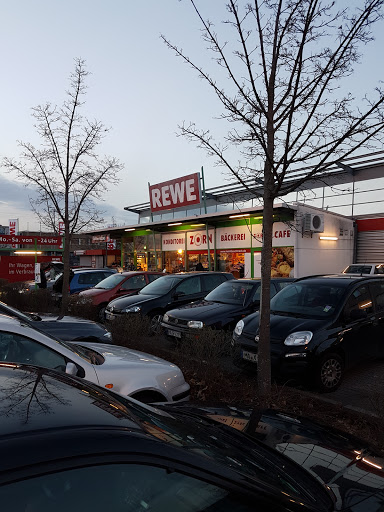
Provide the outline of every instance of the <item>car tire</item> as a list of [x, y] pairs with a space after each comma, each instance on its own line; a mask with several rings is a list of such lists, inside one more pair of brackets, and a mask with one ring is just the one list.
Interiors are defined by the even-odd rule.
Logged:
[[106, 304], [102, 305], [100, 305], [98, 311], [98, 318], [101, 323], [104, 323], [105, 321], [105, 316]]
[[160, 324], [162, 320], [163, 316], [161, 312], [157, 311], [150, 314], [150, 324], [149, 328], [150, 334], [155, 335], [159, 334], [161, 331], [161, 326]]
[[332, 353], [328, 353], [323, 356], [317, 366], [315, 374], [316, 382], [316, 386], [320, 392], [333, 392], [338, 388], [342, 381], [344, 373], [344, 363], [342, 358], [338, 354]]

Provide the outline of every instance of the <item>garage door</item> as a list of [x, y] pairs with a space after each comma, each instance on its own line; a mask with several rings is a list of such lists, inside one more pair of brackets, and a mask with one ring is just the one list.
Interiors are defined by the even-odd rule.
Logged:
[[364, 231], [358, 232], [357, 239], [357, 248], [356, 261], [357, 263], [380, 262], [384, 262], [384, 231], [378, 230], [372, 231]]

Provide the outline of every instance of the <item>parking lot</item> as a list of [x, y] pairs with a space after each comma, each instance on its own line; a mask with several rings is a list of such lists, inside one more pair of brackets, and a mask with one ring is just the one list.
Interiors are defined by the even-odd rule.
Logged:
[[346, 373], [343, 381], [338, 389], [332, 393], [317, 395], [324, 399], [333, 401], [354, 410], [366, 412], [373, 414], [384, 415], [384, 404], [383, 400], [384, 388], [384, 360], [379, 360], [365, 363], [352, 369]]

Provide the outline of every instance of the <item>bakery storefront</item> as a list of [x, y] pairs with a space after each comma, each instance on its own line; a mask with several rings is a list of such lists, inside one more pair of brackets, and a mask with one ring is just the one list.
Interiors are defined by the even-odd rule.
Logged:
[[[150, 203], [125, 208], [139, 215], [139, 224], [96, 231], [92, 234], [108, 233], [112, 239], [120, 239], [121, 261], [128, 262], [136, 269], [160, 270], [172, 273], [183, 271], [208, 270], [231, 272], [237, 278], [259, 278], [261, 274], [261, 263], [263, 206], [251, 206], [237, 210], [233, 205], [224, 203], [220, 195], [216, 198], [201, 196], [199, 172], [184, 177], [150, 186]], [[271, 276], [285, 278], [324, 273], [338, 273], [353, 260], [355, 240], [353, 219], [301, 203], [290, 203], [274, 204]]]
[[[231, 224], [223, 223], [217, 227], [202, 231], [170, 232], [162, 234], [162, 256], [165, 270], [169, 273], [198, 270], [209, 270], [209, 259], [211, 270], [230, 272], [237, 278], [248, 277], [260, 277], [260, 262], [262, 241], [261, 236], [261, 222], [253, 223], [254, 219], [246, 219]], [[271, 275], [275, 277], [288, 277], [294, 275], [294, 252], [292, 231], [282, 222], [276, 222], [274, 226], [273, 249]]]

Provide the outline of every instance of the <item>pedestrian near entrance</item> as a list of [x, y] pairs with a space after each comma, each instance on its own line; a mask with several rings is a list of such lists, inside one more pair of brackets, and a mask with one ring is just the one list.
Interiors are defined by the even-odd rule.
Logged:
[[201, 262], [197, 262], [199, 263], [197, 264], [195, 270], [198, 271], [203, 271], [204, 269], [204, 268]]
[[47, 265], [45, 264], [41, 264], [40, 269], [40, 283], [38, 283], [38, 287], [41, 288], [47, 288], [47, 281], [45, 271], [46, 273]]

